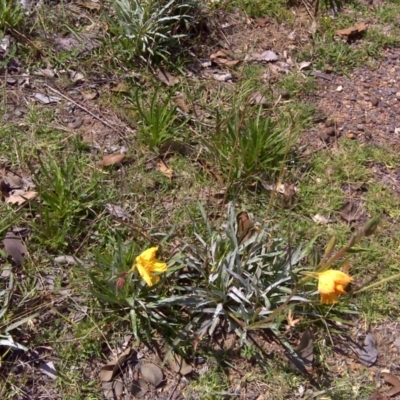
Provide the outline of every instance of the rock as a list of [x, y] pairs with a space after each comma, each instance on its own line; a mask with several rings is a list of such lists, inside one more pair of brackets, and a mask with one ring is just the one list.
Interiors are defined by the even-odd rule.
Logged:
[[351, 140], [352, 140], [356, 139], [356, 135], [355, 134], [350, 132], [350, 133], [347, 134], [347, 138]]
[[325, 123], [325, 126], [328, 127], [333, 127], [335, 125], [335, 121], [332, 119], [327, 119]]
[[372, 95], [370, 99], [372, 106], [377, 106], [379, 103], [379, 99], [377, 97], [373, 96]]
[[332, 126], [330, 127], [329, 127], [324, 130], [324, 134], [327, 136], [335, 136], [336, 132], [335, 128], [336, 127]]
[[321, 130], [318, 135], [321, 140], [325, 142], [329, 142], [330, 140], [330, 135], [325, 131], [327, 130]]
[[399, 100], [400, 102], [400, 91], [396, 92], [395, 97], [396, 95], [397, 100]]
[[395, 126], [391, 125], [389, 128], [389, 133], [395, 133]]
[[364, 125], [362, 124], [358, 124], [357, 126], [357, 130], [360, 131], [364, 131]]

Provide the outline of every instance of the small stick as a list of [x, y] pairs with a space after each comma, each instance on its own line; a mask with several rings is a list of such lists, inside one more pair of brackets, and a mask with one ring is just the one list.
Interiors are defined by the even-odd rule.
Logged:
[[123, 137], [123, 133], [117, 129], [112, 126], [111, 123], [95, 114], [91, 111], [85, 107], [76, 102], [67, 96], [63, 94], [57, 90], [46, 84], [43, 85], [53, 92], [59, 95], [70, 102], [84, 111], [114, 131], [118, 133]]

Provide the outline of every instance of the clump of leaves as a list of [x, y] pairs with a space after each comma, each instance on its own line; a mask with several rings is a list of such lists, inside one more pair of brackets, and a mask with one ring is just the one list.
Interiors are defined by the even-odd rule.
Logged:
[[118, 310], [128, 317], [131, 323], [133, 333], [138, 340], [151, 340], [155, 331], [168, 340], [176, 337], [186, 323], [187, 316], [183, 315], [176, 306], [177, 302], [185, 302], [185, 299], [173, 295], [174, 289], [165, 285], [166, 278], [175, 272], [177, 268], [169, 268], [167, 274], [163, 276], [160, 282], [152, 286], [147, 286], [141, 277], [137, 274], [132, 272], [132, 267], [135, 263], [135, 258], [137, 254], [137, 247], [135, 243], [125, 244], [118, 240], [117, 246], [102, 254], [96, 254], [96, 268], [91, 270], [85, 270], [88, 274], [92, 284], [91, 289], [92, 294], [101, 301], [107, 310], [111, 309]]
[[206, 334], [213, 335], [217, 328], [238, 333], [244, 341], [247, 331], [266, 328], [274, 326], [278, 315], [283, 312], [290, 302], [309, 302], [309, 292], [304, 289], [295, 295], [293, 289], [294, 278], [302, 268], [301, 263], [309, 253], [309, 246], [303, 244], [294, 249], [290, 249], [274, 227], [260, 226], [248, 240], [241, 241], [238, 235], [238, 224], [236, 220], [234, 206], [229, 207], [228, 220], [222, 232], [213, 232], [207, 220], [204, 210], [201, 208], [207, 227], [206, 236], [195, 233], [198, 243], [190, 247], [189, 254], [184, 261], [186, 272], [180, 275], [180, 280], [185, 279], [187, 284], [181, 283], [181, 291], [191, 298], [196, 298], [195, 306], [191, 310], [193, 324], [196, 328], [196, 335], [199, 339]]
[[76, 243], [87, 233], [88, 221], [93, 220], [102, 202], [101, 198], [104, 194], [101, 188], [101, 176], [95, 171], [85, 175], [86, 170], [85, 165], [72, 157], [59, 162], [53, 157], [49, 157], [44, 161], [39, 158], [40, 166], [33, 178], [40, 201], [32, 204], [35, 217], [32, 224], [37, 240], [50, 248], [61, 250]]
[[11, 0], [0, 0], [0, 30], [5, 30], [14, 28], [18, 26], [22, 21], [24, 17], [24, 14], [19, 1]]
[[142, 93], [136, 92], [134, 105], [140, 119], [140, 128], [138, 136], [140, 141], [149, 147], [153, 151], [157, 152], [160, 146], [168, 140], [172, 139], [176, 140], [179, 131], [187, 122], [187, 120], [179, 121], [176, 110], [176, 106], [171, 106], [170, 97], [165, 98], [161, 98], [159, 91], [155, 90], [153, 94], [148, 101]]
[[118, 25], [114, 27], [114, 33], [117, 34], [119, 43], [122, 44], [123, 50], [126, 56], [130, 59], [134, 59], [139, 58], [147, 62], [152, 63], [156, 58], [167, 59], [170, 54], [171, 47], [179, 41], [179, 39], [186, 35], [178, 33], [180, 26], [190, 24], [199, 6], [198, 2], [192, 1], [187, 2], [180, 0], [151, 0], [147, 1], [133, 0], [114, 0], [113, 4], [116, 14]]
[[289, 151], [294, 143], [295, 137], [292, 131], [292, 124], [283, 118], [279, 120], [274, 120], [260, 107], [255, 110], [250, 107], [241, 107], [233, 104], [232, 110], [220, 118], [217, 125], [215, 134], [210, 138], [212, 147], [216, 155], [216, 159], [220, 167], [229, 178], [229, 182], [237, 182], [251, 177], [255, 178], [261, 173], [271, 178], [282, 170]]

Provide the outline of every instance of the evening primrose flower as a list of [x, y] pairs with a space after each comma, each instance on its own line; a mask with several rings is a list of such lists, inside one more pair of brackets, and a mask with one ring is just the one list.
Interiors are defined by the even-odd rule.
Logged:
[[346, 294], [346, 291], [344, 289], [349, 283], [353, 281], [351, 277], [345, 273], [337, 270], [331, 270], [331, 269], [316, 274], [319, 280], [318, 285], [318, 291], [321, 297], [321, 304], [333, 304], [338, 302], [338, 294]]
[[139, 255], [136, 259], [136, 264], [132, 267], [132, 271], [133, 270], [137, 269], [142, 278], [147, 284], [148, 286], [152, 286], [160, 280], [160, 277], [157, 275], [153, 275], [154, 272], [167, 272], [167, 264], [161, 261], [156, 258], [156, 253], [159, 247], [153, 247], [146, 250]]

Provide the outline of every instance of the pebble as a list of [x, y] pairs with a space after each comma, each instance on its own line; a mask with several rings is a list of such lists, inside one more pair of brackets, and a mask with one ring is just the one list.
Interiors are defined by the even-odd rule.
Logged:
[[325, 123], [326, 128], [327, 127], [331, 127], [335, 125], [335, 121], [332, 119], [327, 119]]
[[392, 124], [389, 128], [389, 133], [395, 133], [395, 128]]
[[334, 126], [333, 126], [326, 128], [324, 131], [324, 135], [327, 136], [335, 136], [336, 131]]
[[353, 133], [348, 133], [347, 136], [348, 139], [352, 140], [356, 139], [356, 135]]
[[377, 106], [379, 103], [379, 99], [377, 97], [373, 96], [372, 95], [370, 99], [372, 106]]
[[319, 132], [319, 137], [322, 141], [327, 142], [330, 140], [330, 136], [326, 133], [326, 130], [323, 130]]
[[357, 126], [357, 130], [360, 131], [364, 131], [364, 125], [362, 124], [358, 124]]
[[338, 86], [336, 90], [336, 91], [340, 92], [343, 91], [343, 86]]
[[395, 95], [397, 99], [398, 100], [400, 101], [400, 91], [398, 93], [397, 91]]

